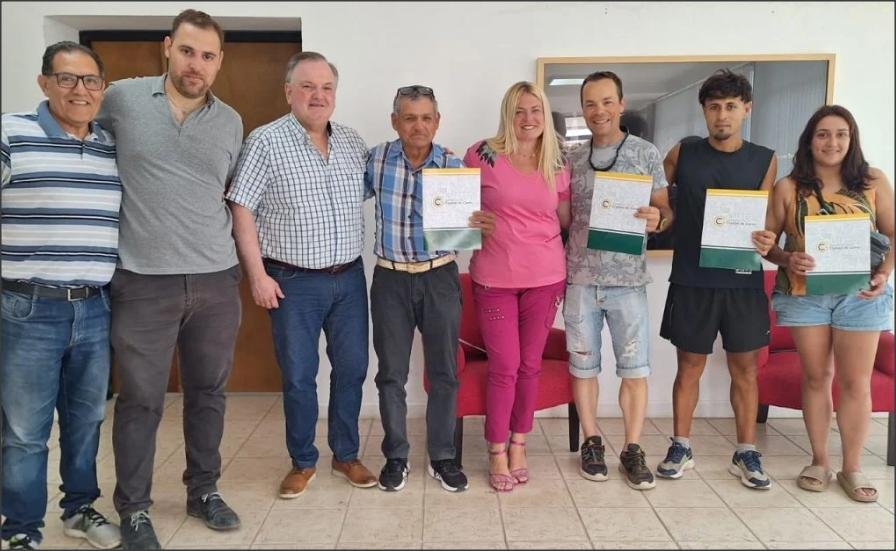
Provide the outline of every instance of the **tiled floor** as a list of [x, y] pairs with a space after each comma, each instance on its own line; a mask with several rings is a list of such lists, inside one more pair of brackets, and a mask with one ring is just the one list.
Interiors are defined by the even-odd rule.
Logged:
[[[229, 396], [222, 454], [225, 463], [219, 489], [242, 518], [242, 528], [230, 533], [214, 533], [196, 519], [185, 515], [185, 491], [179, 479], [184, 467], [180, 396], [171, 394], [156, 445], [155, 478], [151, 516], [163, 546], [170, 548], [258, 549], [319, 548], [629, 549], [720, 548], [743, 549], [894, 549], [894, 468], [885, 465], [886, 418], [874, 418], [863, 469], [882, 493], [878, 503], [862, 504], [849, 500], [835, 482], [826, 493], [808, 493], [797, 488], [794, 478], [808, 460], [808, 441], [801, 419], [772, 419], [759, 430], [759, 446], [775, 486], [766, 493], [743, 488], [726, 470], [733, 447], [733, 419], [702, 419], [695, 421], [692, 439], [698, 466], [679, 481], [659, 480], [655, 489], [645, 492], [632, 491], [619, 479], [617, 451], [622, 442], [622, 419], [604, 419], [599, 425], [613, 452], [608, 448], [610, 480], [602, 483], [589, 482], [578, 475], [578, 455], [567, 451], [566, 419], [539, 418], [527, 445], [532, 481], [508, 494], [497, 495], [487, 484], [482, 418], [465, 419], [464, 467], [471, 480], [469, 491], [450, 495], [425, 474], [423, 419], [408, 420], [412, 447], [409, 485], [398, 494], [350, 487], [343, 479], [330, 475], [325, 420], [318, 423], [319, 472], [304, 496], [294, 500], [278, 500], [275, 488], [290, 466], [284, 443], [284, 421], [279, 394], [248, 395]], [[50, 452], [50, 502], [43, 548], [88, 547], [85, 542], [64, 537], [58, 517], [58, 447]], [[114, 487], [110, 403], [99, 454], [99, 473], [103, 493], [96, 507], [115, 518], [110, 498]], [[361, 419], [362, 459], [377, 474], [383, 463], [379, 450], [382, 430], [377, 419]], [[652, 468], [665, 454], [671, 419], [648, 421], [642, 441]], [[839, 454], [838, 434], [832, 432], [831, 451]]]

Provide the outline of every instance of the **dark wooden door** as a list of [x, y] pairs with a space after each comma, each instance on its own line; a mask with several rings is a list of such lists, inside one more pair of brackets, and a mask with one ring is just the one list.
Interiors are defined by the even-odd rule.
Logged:
[[[214, 94], [237, 111], [242, 117], [245, 136], [254, 129], [275, 119], [288, 112], [284, 94], [284, 80], [286, 64], [291, 55], [301, 50], [301, 43], [296, 41], [266, 42], [229, 41], [225, 41], [223, 66], [211, 88]], [[236, 347], [233, 371], [227, 387], [227, 391], [261, 392], [281, 390], [281, 380], [274, 353], [270, 321], [267, 311], [255, 305], [245, 277], [240, 287], [242, 303], [242, 319]], [[166, 64], [161, 40], [119, 40], [93, 39], [88, 43], [100, 56], [106, 67], [107, 81], [112, 81], [127, 77], [158, 75], [165, 71]], [[176, 354], [167, 390], [175, 392], [180, 390]]]

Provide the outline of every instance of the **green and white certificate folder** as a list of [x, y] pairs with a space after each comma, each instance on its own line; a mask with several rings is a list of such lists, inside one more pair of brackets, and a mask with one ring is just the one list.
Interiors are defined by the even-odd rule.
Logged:
[[700, 267], [756, 271], [762, 268], [760, 257], [756, 251], [751, 238], [752, 231], [764, 230], [768, 197], [768, 191], [761, 190], [707, 189], [704, 213], [699, 263]]
[[814, 258], [815, 268], [807, 273], [806, 282], [806, 293], [810, 295], [833, 294], [852, 294], [869, 286], [870, 272], [870, 218], [867, 214], [805, 216], [805, 252]]
[[610, 172], [595, 172], [594, 183], [587, 243], [587, 248], [636, 255], [643, 254], [645, 243], [646, 220], [633, 216], [639, 207], [648, 207], [652, 190], [652, 177], [648, 175], [641, 175]]
[[480, 168], [450, 168], [448, 169], [423, 169], [422, 193], [424, 244], [427, 251], [448, 250], [472, 250], [481, 248], [481, 233], [479, 229], [469, 227], [469, 218], [474, 211], [480, 210]]

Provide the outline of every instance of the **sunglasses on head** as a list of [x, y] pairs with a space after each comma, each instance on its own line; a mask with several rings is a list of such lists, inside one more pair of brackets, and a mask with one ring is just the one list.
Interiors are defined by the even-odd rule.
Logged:
[[405, 86], [398, 88], [397, 93], [398, 96], [427, 96], [434, 97], [433, 91], [430, 87], [419, 85], [413, 85], [409, 86]]

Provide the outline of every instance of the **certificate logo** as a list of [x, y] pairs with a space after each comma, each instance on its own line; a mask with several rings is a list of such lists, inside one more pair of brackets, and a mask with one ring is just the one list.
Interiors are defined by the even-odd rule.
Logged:
[[829, 241], [827, 240], [821, 240], [817, 245], [817, 249], [819, 253], [826, 253], [831, 250], [831, 245]]
[[713, 221], [715, 225], [720, 226], [724, 226], [728, 221], [728, 219], [727, 215], [719, 215], [715, 217]]
[[441, 196], [435, 196], [433, 200], [433, 204], [435, 207], [439, 207], [443, 206], [446, 202], [445, 198]]
[[611, 206], [611, 202], [608, 200], [606, 199], [602, 201], [601, 206], [606, 209], [609, 209]]

